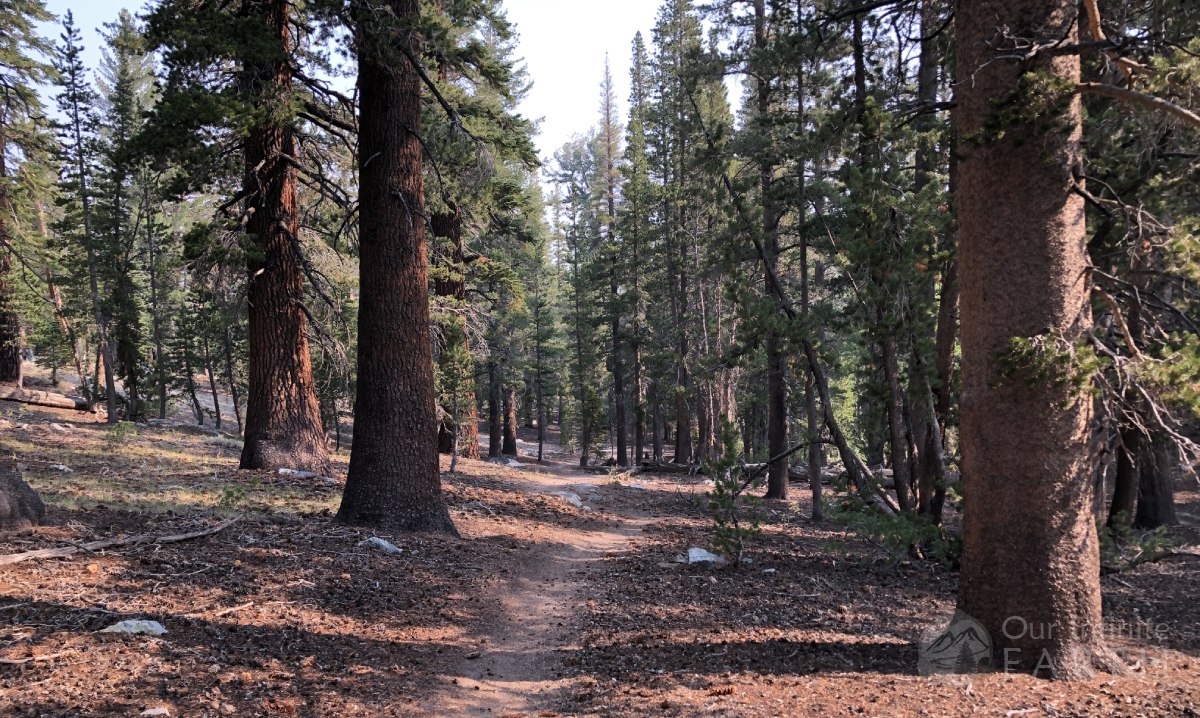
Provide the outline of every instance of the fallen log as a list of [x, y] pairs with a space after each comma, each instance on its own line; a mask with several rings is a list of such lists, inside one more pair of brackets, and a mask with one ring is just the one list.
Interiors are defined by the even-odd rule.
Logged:
[[143, 534], [122, 538], [100, 540], [77, 546], [72, 546], [50, 549], [42, 549], [0, 556], [0, 566], [9, 565], [35, 559], [64, 558], [82, 552], [91, 552], [108, 548], [144, 544], [170, 544], [215, 535], [236, 523], [240, 519], [234, 518], [207, 530], [175, 535], [159, 536]]
[[647, 473], [664, 473], [677, 474], [700, 475], [704, 474], [700, 466], [689, 464], [680, 464], [649, 461], [643, 461], [641, 471]]
[[48, 392], [10, 387], [2, 387], [0, 391], [0, 400], [5, 400], [34, 405], [88, 412], [92, 410], [85, 399]]
[[[804, 465], [789, 466], [788, 476], [790, 481], [799, 482], [808, 482], [808, 467]], [[839, 470], [823, 469], [821, 472], [822, 483], [828, 484], [833, 482], [840, 477], [844, 475], [844, 471]], [[747, 473], [759, 470], [766, 466], [765, 464], [749, 464], [744, 467]]]

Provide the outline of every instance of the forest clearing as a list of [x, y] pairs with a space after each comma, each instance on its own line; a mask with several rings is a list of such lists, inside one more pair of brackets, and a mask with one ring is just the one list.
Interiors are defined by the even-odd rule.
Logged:
[[1200, 716], [1200, 45], [1200, 5], [1193, 0], [585, 0], [150, 0], [140, 8], [56, 0], [0, 1], [0, 716], [481, 716]]

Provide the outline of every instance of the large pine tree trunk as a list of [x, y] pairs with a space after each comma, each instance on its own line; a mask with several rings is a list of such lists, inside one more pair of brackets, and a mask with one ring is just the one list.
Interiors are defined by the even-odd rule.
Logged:
[[311, 366], [303, 291], [303, 260], [300, 242], [296, 173], [288, 159], [296, 155], [294, 131], [287, 121], [272, 120], [290, 99], [293, 79], [289, 57], [294, 42], [289, 19], [291, 4], [285, 0], [254, 0], [246, 5], [246, 12], [261, 19], [278, 54], [263, 64], [247, 64], [242, 79], [245, 93], [260, 96], [267, 110], [266, 119], [252, 127], [244, 143], [244, 190], [247, 194], [247, 232], [253, 237], [258, 251], [250, 254], [248, 300], [248, 391], [244, 445], [240, 465], [242, 469], [289, 468], [328, 474], [329, 457]]
[[998, 134], [987, 135], [988, 122], [997, 123], [997, 104], [1015, 101], [1019, 107], [1051, 102], [1047, 97], [1014, 97], [1023, 74], [1044, 72], [1070, 88], [1081, 77], [1079, 56], [1046, 53], [1026, 62], [1003, 58], [1014, 37], [1023, 42], [1076, 43], [1077, 31], [1065, 32], [1079, 15], [1074, 0], [958, 0], [956, 13], [958, 92], [956, 116], [961, 155], [959, 197], [963, 379], [961, 446], [965, 484], [964, 544], [959, 607], [989, 630], [1000, 667], [1047, 670], [1059, 678], [1083, 678], [1096, 668], [1117, 669], [1116, 659], [1105, 648], [1102, 631], [1097, 530], [1092, 516], [1093, 484], [1088, 442], [1093, 403], [1085, 388], [1070, 380], [1027, 382], [1023, 372], [1003, 369], [1014, 339], [1045, 343], [1032, 360], [1072, 366], [1091, 321], [1089, 261], [1086, 253], [1084, 200], [1073, 192], [1073, 172], [1081, 167], [1082, 116], [1079, 99], [1068, 90], [1034, 122], [1009, 121]]
[[421, 81], [412, 64], [394, 50], [394, 46], [419, 57], [418, 39], [411, 27], [420, 13], [418, 0], [392, 0], [384, 5], [368, 1], [357, 9], [358, 86], [360, 99], [360, 291], [358, 376], [355, 409], [355, 427], [348, 478], [337, 519], [343, 523], [395, 530], [424, 530], [456, 533], [442, 496], [436, 440], [436, 413], [427, 280], [421, 128]]

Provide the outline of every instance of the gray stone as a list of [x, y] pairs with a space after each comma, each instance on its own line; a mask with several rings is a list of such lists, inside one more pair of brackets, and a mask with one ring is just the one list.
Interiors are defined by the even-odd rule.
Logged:
[[45, 520], [45, 507], [40, 497], [21, 477], [14, 465], [10, 463], [0, 464], [0, 530], [17, 530], [39, 525]]

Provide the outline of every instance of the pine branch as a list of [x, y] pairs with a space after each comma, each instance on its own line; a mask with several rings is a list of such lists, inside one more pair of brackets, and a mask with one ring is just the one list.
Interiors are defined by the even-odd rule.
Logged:
[[1200, 115], [1182, 106], [1156, 96], [1129, 89], [1122, 88], [1105, 83], [1084, 82], [1077, 85], [1077, 91], [1112, 98], [1123, 102], [1142, 105], [1154, 108], [1179, 119], [1194, 128], [1200, 130]]

